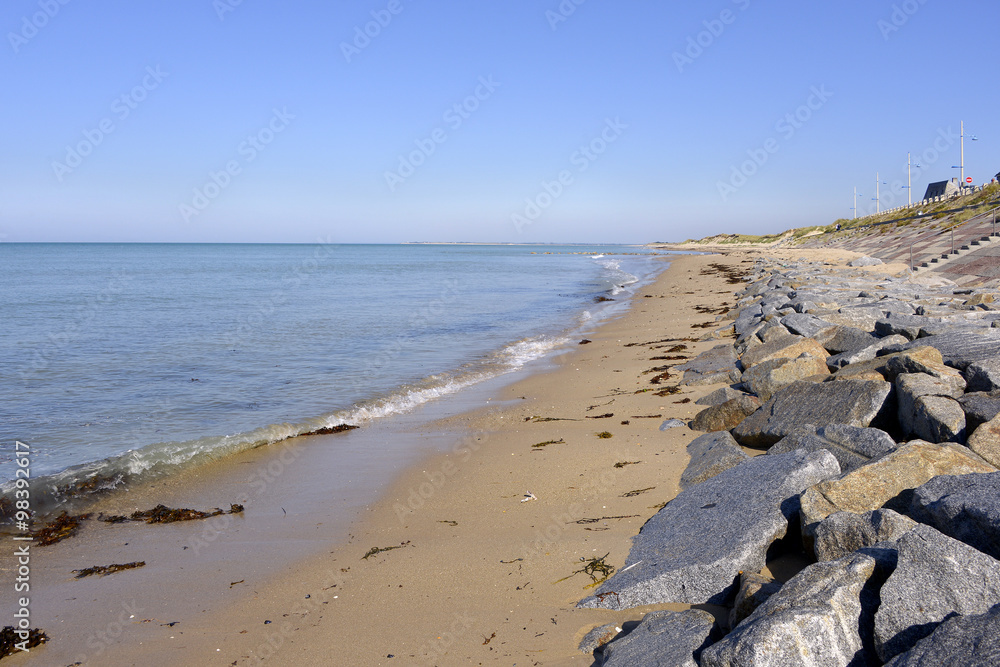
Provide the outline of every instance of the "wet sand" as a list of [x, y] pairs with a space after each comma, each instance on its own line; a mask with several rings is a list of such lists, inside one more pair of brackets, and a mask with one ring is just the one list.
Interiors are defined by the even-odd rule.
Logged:
[[[247, 498], [245, 513], [161, 526], [88, 522], [79, 536], [33, 552], [32, 624], [50, 633], [51, 644], [7, 660], [12, 664], [193, 665], [442, 665], [489, 664], [590, 665], [593, 657], [575, 651], [584, 633], [597, 625], [637, 620], [652, 608], [616, 612], [573, 608], [595, 582], [582, 568], [593, 557], [620, 568], [640, 526], [678, 492], [677, 481], [688, 460], [684, 446], [697, 435], [685, 427], [659, 431], [664, 419], [690, 419], [697, 411], [693, 401], [717, 387], [703, 387], [657, 397], [654, 392], [677, 384], [680, 376], [665, 369], [724, 341], [699, 341], [738, 288], [709, 267], [713, 263], [738, 265], [749, 257], [741, 252], [727, 256], [678, 256], [656, 282], [640, 290], [629, 312], [605, 324], [556, 360], [553, 368], [511, 385], [498, 382], [468, 392], [462, 413], [433, 422], [405, 419], [340, 435], [301, 438], [251, 452], [102, 503], [102, 512], [125, 513], [159, 504], [210, 510]], [[145, 559], [147, 566], [108, 576], [74, 580], [72, 569]], [[370, 474], [393, 480], [373, 504], [373, 491], [350, 486]], [[415, 438], [422, 443], [416, 454], [404, 455]]]

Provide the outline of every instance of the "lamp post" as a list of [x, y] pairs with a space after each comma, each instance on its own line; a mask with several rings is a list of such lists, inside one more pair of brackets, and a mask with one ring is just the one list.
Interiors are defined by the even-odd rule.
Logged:
[[[912, 193], [911, 170], [911, 153], [908, 152], [907, 168], [908, 178], [907, 186], [905, 186], [908, 191], [908, 207], [912, 206]], [[923, 168], [919, 163], [915, 165], [918, 169]]]
[[[960, 169], [960, 190], [966, 188], [964, 170], [964, 141], [965, 137], [964, 132], [964, 121], [961, 121], [960, 143], [961, 151], [961, 164], [956, 166], [951, 167]], [[978, 137], [974, 135], [970, 137], [972, 141], [977, 141]]]
[[876, 195], [874, 199], [876, 203], [876, 212], [880, 214], [880, 206], [879, 183], [879, 175], [877, 171], [876, 178]]
[[880, 183], [885, 183], [880, 181], [879, 173], [877, 171], [876, 176], [876, 195], [872, 200], [876, 202], [877, 213], [881, 213], [880, 204]]

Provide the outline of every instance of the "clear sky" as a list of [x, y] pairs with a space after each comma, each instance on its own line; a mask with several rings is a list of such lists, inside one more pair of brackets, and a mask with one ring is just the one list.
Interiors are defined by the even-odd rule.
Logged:
[[882, 207], [906, 202], [906, 152], [914, 154], [913, 194], [919, 200], [928, 182], [959, 176], [959, 121], [966, 126], [966, 175], [987, 183], [1000, 168], [996, 34], [1000, 11], [996, 1], [848, 0], [837, 2], [730, 0], [690, 3], [638, 0], [376, 0], [337, 2], [312, 0], [5, 0], [0, 7], [0, 81], [0, 241], [381, 242], [409, 241], [632, 242], [682, 239], [723, 232], [763, 233], [850, 217], [855, 186], [861, 212], [874, 209], [876, 171], [881, 174]]

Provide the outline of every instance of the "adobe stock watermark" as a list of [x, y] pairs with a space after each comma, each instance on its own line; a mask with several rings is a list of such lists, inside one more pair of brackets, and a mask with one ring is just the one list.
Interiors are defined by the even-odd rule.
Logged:
[[355, 25], [353, 39], [349, 42], [343, 40], [340, 44], [340, 49], [348, 64], [352, 62], [353, 58], [359, 55], [372, 44], [373, 40], [379, 37], [384, 29], [390, 25], [395, 17], [402, 13], [405, 8], [401, 0], [390, 0], [385, 8], [371, 11], [372, 20], [367, 22], [363, 26]]
[[38, 5], [40, 11], [35, 12], [29, 16], [22, 17], [20, 30], [16, 33], [12, 31], [8, 32], [8, 39], [15, 54], [19, 53], [20, 49], [32, 39], [39, 34], [39, 31], [46, 27], [59, 12], [62, 6], [68, 5], [71, 0], [39, 0]]
[[[429, 471], [423, 471], [425, 480], [410, 488], [404, 502], [394, 502], [393, 511], [396, 515], [401, 525], [405, 524], [409, 516], [418, 511], [444, 487], [450, 479], [460, 472], [461, 468], [452, 459], [442, 461], [438, 469]], [[459, 463], [468, 463], [476, 452], [482, 448], [482, 434], [475, 434], [466, 437], [452, 446], [451, 453], [459, 459]]]
[[[292, 623], [291, 617], [296, 617], [299, 622], [318, 611], [322, 610], [324, 606], [339, 598], [339, 593], [344, 591], [347, 580], [344, 574], [346, 570], [339, 572], [327, 569], [320, 589], [315, 595], [310, 594], [295, 604], [288, 612], [281, 615], [283, 621], [273, 630], [266, 630], [260, 633], [262, 640], [247, 658], [257, 664], [262, 664], [276, 655], [299, 627], [297, 623]], [[287, 660], [281, 664], [289, 664]]]
[[472, 629], [477, 620], [467, 612], [461, 613], [456, 612], [452, 615], [453, 620], [446, 631], [442, 631], [435, 639], [421, 644], [416, 653], [423, 661], [432, 664], [436, 664], [458, 640]]
[[[704, 54], [707, 49], [711, 48], [727, 29], [731, 25], [735, 23], [738, 17], [738, 13], [728, 8], [721, 11], [717, 18], [707, 19], [702, 22], [705, 29], [694, 35], [688, 37], [686, 46], [683, 51], [674, 51], [671, 56], [680, 74], [684, 72], [685, 67], [691, 65]], [[752, 0], [731, 0], [741, 12], [749, 8]]]
[[329, 234], [326, 239], [318, 238], [310, 257], [301, 260], [284, 275], [281, 280], [282, 287], [273, 291], [264, 299], [258, 301], [254, 311], [242, 318], [225, 337], [225, 343], [229, 348], [234, 348], [242, 344], [267, 321], [273, 318], [278, 309], [287, 303], [289, 292], [299, 287], [311, 279], [314, 275], [334, 254], [333, 247], [336, 243]]
[[717, 181], [717, 189], [724, 203], [741, 188], [769, 161], [772, 156], [779, 152], [783, 141], [787, 142], [813, 118], [814, 114], [822, 108], [834, 94], [823, 85], [812, 86], [809, 95], [804, 103], [778, 120], [774, 127], [779, 136], [767, 138], [761, 147], [747, 150], [748, 159], [737, 166], [732, 166], [728, 181]]
[[87, 329], [99, 312], [117, 300], [133, 280], [133, 276], [122, 271], [112, 271], [111, 276], [100, 291], [77, 305], [73, 316], [59, 331], [47, 333], [47, 339], [24, 355], [24, 365], [18, 372], [20, 379], [26, 379], [34, 373], [47, 369], [52, 361], [65, 352]]
[[[511, 214], [511, 220], [519, 234], [525, 227], [531, 225], [575, 182], [574, 172], [568, 168], [559, 172], [553, 181], [541, 180], [541, 189], [535, 196], [526, 198], [524, 210]], [[583, 173], [608, 150], [609, 146], [619, 140], [629, 126], [616, 117], [615, 119], [606, 119], [604, 127], [599, 134], [572, 154], [569, 161], [572, 166], [576, 168], [576, 173]]]
[[[432, 130], [427, 137], [414, 140], [415, 148], [408, 153], [399, 155], [397, 169], [384, 171], [384, 178], [390, 192], [394, 192], [426, 162], [429, 157], [435, 153], [439, 145], [444, 144], [450, 137], [446, 129], [439, 127]], [[456, 131], [481, 107], [482, 103], [489, 99], [501, 85], [493, 79], [493, 74], [485, 77], [479, 77], [478, 84], [472, 93], [459, 102], [455, 103], [443, 113], [442, 119], [452, 133]]]
[[116, 122], [125, 121], [139, 105], [147, 99], [152, 91], [156, 90], [169, 74], [157, 67], [147, 66], [142, 80], [128, 91], [115, 98], [109, 107], [113, 116], [106, 117], [99, 121], [94, 128], [86, 128], [82, 132], [84, 138], [71, 145], [66, 145], [64, 161], [53, 160], [52, 165], [55, 176], [60, 183], [77, 168], [81, 166], [86, 158], [111, 134], [117, 129]]
[[202, 186], [194, 188], [190, 201], [179, 204], [178, 209], [180, 216], [186, 223], [206, 210], [233, 182], [233, 178], [242, 173], [244, 167], [250, 164], [274, 141], [277, 136], [286, 130], [295, 116], [287, 111], [287, 106], [280, 109], [275, 108], [269, 121], [256, 132], [247, 136], [236, 148], [237, 157], [227, 161], [220, 171], [209, 171], [208, 179]]
[[407, 321], [407, 328], [401, 329], [392, 342], [385, 346], [376, 353], [367, 358], [366, 368], [364, 374], [357, 374], [353, 377], [359, 385], [372, 376], [376, 371], [385, 367], [416, 343], [416, 339], [412, 336], [412, 331], [417, 328], [438, 322], [448, 306], [456, 300], [461, 292], [461, 282], [457, 279], [451, 279], [443, 281], [439, 295], [434, 299], [424, 303], [420, 309], [412, 313]]
[[[905, 162], [901, 164], [900, 177], [891, 182], [888, 189], [880, 197], [880, 203], [884, 210], [894, 208], [896, 204], [896, 197], [908, 198], [905, 197], [908, 167], [910, 179], [917, 179], [929, 168], [939, 161], [943, 155], [960, 141], [961, 136], [952, 127], [937, 129], [937, 135], [928, 147], [922, 151], [912, 154], [917, 163], [909, 166]], [[874, 214], [874, 210], [869, 209], [869, 214]], [[875, 205], [869, 204], [873, 209]]]
[[556, 31], [560, 24], [568, 20], [576, 11], [578, 7], [584, 4], [587, 0], [562, 0], [558, 6], [556, 11], [550, 10], [546, 11], [545, 16], [552, 30]]
[[234, 12], [243, 2], [243, 0], [213, 0], [212, 5], [220, 21], [224, 21], [227, 14]]
[[878, 19], [876, 25], [883, 37], [884, 41], [888, 42], [891, 36], [905, 26], [914, 15], [926, 4], [928, 0], [906, 0], [900, 4], [893, 4], [891, 13], [888, 19]]
[[104, 629], [90, 634], [85, 640], [86, 647], [93, 653], [78, 655], [74, 664], [86, 664], [91, 659], [99, 656], [116, 642], [130, 626], [143, 622], [135, 618], [146, 609], [137, 605], [134, 599], [128, 602], [123, 603], [120, 611], [115, 619], [108, 622]]

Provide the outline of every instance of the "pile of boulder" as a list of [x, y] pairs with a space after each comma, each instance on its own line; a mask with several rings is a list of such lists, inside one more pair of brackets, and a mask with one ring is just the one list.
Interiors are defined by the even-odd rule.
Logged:
[[[648, 613], [637, 627], [596, 648], [595, 656], [607, 666], [653, 664], [716, 667], [742, 665], [1000, 665], [1000, 393], [1000, 303], [994, 306], [992, 293], [962, 289], [947, 280], [888, 274], [803, 261], [792, 263], [758, 262], [715, 338], [735, 338], [682, 365], [685, 386], [727, 384], [697, 402], [705, 406], [689, 426], [705, 433], [689, 443], [690, 464], [680, 480], [681, 492], [646, 523], [635, 539], [625, 565], [578, 606], [617, 609], [672, 603], [728, 607], [726, 620], [700, 609]], [[768, 561], [789, 550], [805, 554], [813, 562], [783, 583], [766, 576]], [[608, 639], [608, 627], [594, 632]]]

